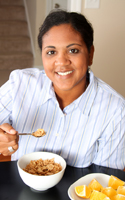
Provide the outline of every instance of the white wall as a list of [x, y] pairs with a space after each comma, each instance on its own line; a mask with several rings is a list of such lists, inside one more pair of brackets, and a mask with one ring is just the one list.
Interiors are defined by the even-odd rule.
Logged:
[[41, 53], [38, 46], [37, 38], [39, 31], [40, 26], [41, 26], [46, 15], [46, 0], [37, 0], [36, 3], [37, 1], [36, 10], [36, 35], [35, 42], [36, 56], [34, 65], [35, 67], [42, 68], [42, 64]]
[[33, 42], [35, 54], [34, 61], [34, 67], [42, 68], [41, 52], [40, 51], [38, 46], [37, 37], [39, 32], [39, 28], [43, 22], [44, 19], [46, 15], [46, 0], [26, 0], [27, 9], [28, 13], [28, 16], [29, 18], [31, 31]]
[[82, 13], [90, 20], [93, 25], [95, 33], [94, 32], [94, 37], [95, 53], [94, 62], [92, 66], [92, 69], [96, 76], [97, 76], [109, 84], [116, 90], [120, 93], [125, 97], [125, 0], [100, 0], [100, 5], [99, 9], [85, 9], [85, 0], [83, 0], [82, 3]]
[[36, 25], [36, 1], [32, 0], [24, 0], [25, 9], [28, 22], [29, 27], [28, 25], [30, 35], [32, 42], [32, 51], [35, 57], [35, 43], [36, 31], [36, 27], [35, 29]]

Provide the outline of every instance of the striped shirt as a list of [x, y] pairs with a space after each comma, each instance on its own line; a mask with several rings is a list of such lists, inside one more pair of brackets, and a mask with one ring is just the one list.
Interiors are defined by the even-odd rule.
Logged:
[[9, 79], [0, 89], [0, 124], [7, 123], [11, 124], [19, 133], [30, 133], [35, 131], [39, 128], [43, 128], [47, 133], [45, 137], [37, 138], [30, 136], [20, 136], [19, 141], [19, 148], [12, 156], [12, 160], [18, 160], [22, 155], [36, 151], [47, 151], [56, 153], [62, 156], [66, 161], [68, 165], [79, 167], [86, 167], [94, 163], [98, 165], [115, 168], [123, 169], [125, 166], [125, 99], [104, 82], [94, 76], [92, 71], [90, 74], [90, 83], [85, 92], [81, 96], [66, 107], [62, 111], [59, 106], [52, 84], [44, 72], [37, 69], [25, 69], [23, 70], [16, 70], [12, 72]]

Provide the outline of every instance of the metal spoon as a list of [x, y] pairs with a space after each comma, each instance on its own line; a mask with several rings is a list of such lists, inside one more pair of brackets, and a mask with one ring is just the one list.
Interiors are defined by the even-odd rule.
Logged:
[[46, 135], [46, 131], [44, 134], [37, 136], [34, 134], [35, 132], [31, 133], [18, 133], [18, 135], [31, 135], [38, 138], [38, 137], [42, 137]]

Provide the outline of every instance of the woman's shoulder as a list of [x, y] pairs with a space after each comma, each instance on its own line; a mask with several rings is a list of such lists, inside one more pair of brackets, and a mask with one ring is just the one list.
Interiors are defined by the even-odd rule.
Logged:
[[102, 80], [96, 77], [94, 77], [95, 81], [97, 84], [97, 91], [99, 94], [103, 94], [105, 96], [103, 97], [111, 98], [113, 98], [111, 99], [115, 101], [116, 100], [117, 102], [118, 100], [120, 104], [121, 101], [121, 104], [125, 106], [125, 98], [112, 87], [108, 84]]
[[17, 69], [11, 72], [9, 77], [9, 81], [14, 83], [15, 82], [20, 82], [22, 80], [24, 81], [28, 79], [29, 77], [32, 82], [39, 80], [38, 79], [42, 82], [42, 81], [46, 81], [44, 80], [48, 78], [47, 77], [44, 71], [45, 70], [41, 70], [36, 68], [27, 68], [23, 69]]
[[28, 68], [24, 69], [18, 69], [11, 72], [9, 78], [8, 82], [6, 83], [8, 88], [9, 86], [13, 91], [18, 90], [19, 86], [21, 88], [25, 88], [27, 86], [30, 88], [34, 87], [35, 86], [36, 86], [38, 90], [38, 88], [42, 88], [45, 82], [46, 83], [50, 82], [50, 81], [46, 75], [44, 71], [45, 70], [40, 70], [36, 68]]
[[18, 75], [19, 77], [20, 75], [23, 76], [21, 75], [30, 76], [34, 76], [45, 75], [45, 74], [44, 70], [41, 70], [37, 68], [27, 68], [23, 69], [18, 69], [14, 70], [10, 73], [10, 77], [17, 75], [16, 76]]

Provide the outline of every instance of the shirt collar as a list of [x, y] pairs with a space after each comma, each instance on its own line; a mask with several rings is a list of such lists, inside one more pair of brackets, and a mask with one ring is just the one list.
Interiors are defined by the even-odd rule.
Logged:
[[[94, 100], [96, 95], [97, 87], [97, 82], [92, 71], [90, 71], [90, 82], [87, 88], [83, 94], [77, 99], [72, 103], [76, 105], [75, 107], [79, 107], [79, 108], [83, 114], [88, 116], [90, 113], [93, 103]], [[44, 73], [45, 78], [44, 81], [40, 95], [39, 100], [37, 106], [39, 106], [45, 103], [50, 99], [52, 99], [52, 98], [56, 100], [56, 97], [53, 86], [52, 87], [52, 82]]]
[[88, 116], [90, 114], [93, 103], [96, 95], [97, 89], [97, 82], [92, 71], [90, 71], [90, 82], [87, 88], [83, 94], [82, 93], [80, 100], [79, 98], [78, 106], [81, 111], [83, 114]]
[[[52, 81], [45, 75], [47, 74], [44, 74], [45, 78], [44, 79], [44, 83], [43, 83], [39, 98], [39, 100], [37, 104], [37, 106], [39, 106], [45, 103], [50, 99], [52, 98], [56, 99], [56, 98], [53, 86], [52, 85]], [[43, 78], [42, 76], [41, 78]]]

